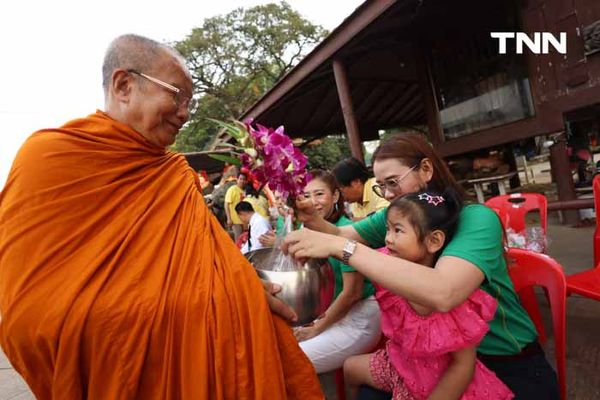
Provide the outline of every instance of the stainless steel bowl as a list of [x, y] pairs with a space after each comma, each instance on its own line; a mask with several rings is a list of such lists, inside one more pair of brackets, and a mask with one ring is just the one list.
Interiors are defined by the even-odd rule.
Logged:
[[260, 278], [281, 285], [282, 290], [276, 295], [295, 310], [298, 316], [298, 320], [293, 326], [300, 326], [311, 322], [327, 310], [332, 301], [334, 292], [334, 276], [330, 263], [325, 259], [309, 259], [303, 266], [297, 266], [297, 270], [291, 271], [273, 271], [273, 252], [280, 252], [278, 249], [264, 248], [247, 253], [246, 258], [253, 264]]

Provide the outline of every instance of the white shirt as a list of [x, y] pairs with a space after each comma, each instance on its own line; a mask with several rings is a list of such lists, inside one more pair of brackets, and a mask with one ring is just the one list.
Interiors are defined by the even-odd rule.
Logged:
[[258, 213], [254, 212], [249, 222], [249, 240], [244, 243], [240, 251], [244, 254], [252, 250], [255, 250], [266, 247], [260, 243], [259, 239], [262, 235], [266, 233], [272, 229], [269, 221]]

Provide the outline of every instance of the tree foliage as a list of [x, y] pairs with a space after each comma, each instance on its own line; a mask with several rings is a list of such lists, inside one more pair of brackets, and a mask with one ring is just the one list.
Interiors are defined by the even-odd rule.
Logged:
[[302, 149], [304, 153], [308, 158], [309, 169], [318, 169], [331, 170], [335, 163], [343, 159], [351, 156], [348, 140], [345, 136], [329, 136], [324, 138], [316, 140], [304, 146]]
[[182, 41], [175, 43], [175, 47], [184, 57], [192, 75], [195, 89], [195, 95], [199, 100], [199, 107], [191, 118], [189, 123], [178, 136], [175, 148], [180, 151], [195, 151], [204, 149], [220, 129], [206, 118], [225, 120], [238, 117], [267, 91], [286, 73], [294, 66], [317, 44], [328, 34], [324, 29], [306, 20], [286, 3], [261, 5], [247, 9], [239, 8], [227, 14], [206, 19], [200, 27], [196, 28]]

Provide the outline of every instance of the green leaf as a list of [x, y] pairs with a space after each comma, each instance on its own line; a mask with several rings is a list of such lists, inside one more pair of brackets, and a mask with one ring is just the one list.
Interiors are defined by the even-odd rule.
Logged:
[[236, 157], [219, 154], [209, 154], [209, 157], [224, 162], [237, 166], [241, 166], [241, 161], [240, 159]]
[[246, 132], [242, 131], [240, 128], [233, 124], [231, 124], [218, 120], [211, 118], [206, 118], [210, 121], [216, 124], [227, 131], [227, 133], [237, 140], [241, 139], [245, 136]]

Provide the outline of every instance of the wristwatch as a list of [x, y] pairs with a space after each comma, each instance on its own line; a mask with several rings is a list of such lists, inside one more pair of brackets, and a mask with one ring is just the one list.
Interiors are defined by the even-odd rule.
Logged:
[[357, 242], [354, 240], [347, 240], [344, 245], [343, 250], [342, 249], [343, 253], [342, 261], [344, 264], [348, 264], [349, 262], [350, 257], [353, 255], [357, 245]]

